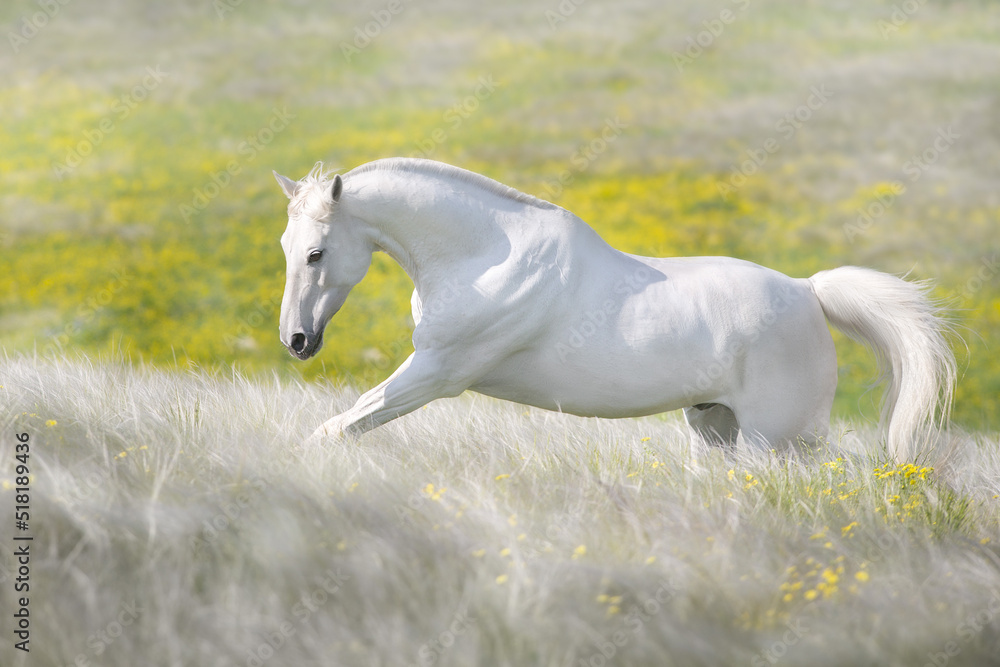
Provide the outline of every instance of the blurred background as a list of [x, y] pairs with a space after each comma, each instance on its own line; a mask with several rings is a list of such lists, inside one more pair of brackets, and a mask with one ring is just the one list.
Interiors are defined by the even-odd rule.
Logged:
[[[285, 261], [277, 241], [286, 223], [285, 200], [270, 170], [299, 179], [319, 160], [344, 170], [387, 155], [429, 157], [479, 172], [575, 211], [621, 250], [653, 256], [719, 254], [742, 257], [799, 277], [848, 263], [935, 281], [937, 296], [955, 308], [962, 370], [954, 416], [964, 427], [997, 429], [1000, 381], [1000, 96], [1000, 5], [991, 2], [738, 0], [526, 1], [481, 4], [450, 0], [298, 1], [209, 0], [160, 3], [120, 0], [96, 4], [68, 0], [13, 1], [0, 7], [6, 42], [0, 45], [0, 345], [10, 354], [124, 356], [136, 363], [350, 383], [364, 389], [386, 377], [410, 352], [409, 280], [391, 260], [381, 256], [327, 330], [324, 352], [308, 363], [293, 362], [276, 337]], [[875, 415], [871, 360], [862, 348], [838, 338], [842, 377], [836, 410], [842, 416]]]

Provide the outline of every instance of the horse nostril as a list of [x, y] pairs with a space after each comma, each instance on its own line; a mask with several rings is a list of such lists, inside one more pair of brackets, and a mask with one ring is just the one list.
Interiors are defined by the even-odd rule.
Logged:
[[306, 338], [303, 333], [295, 333], [291, 338], [291, 347], [294, 352], [299, 353], [303, 350], [305, 346]]

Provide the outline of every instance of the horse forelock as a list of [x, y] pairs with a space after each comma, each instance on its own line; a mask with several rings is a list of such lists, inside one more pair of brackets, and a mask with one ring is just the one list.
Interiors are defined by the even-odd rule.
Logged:
[[290, 216], [301, 215], [313, 219], [322, 219], [332, 212], [333, 202], [330, 191], [332, 176], [337, 169], [327, 169], [322, 162], [317, 162], [310, 172], [298, 182], [296, 193], [290, 200], [288, 209]]

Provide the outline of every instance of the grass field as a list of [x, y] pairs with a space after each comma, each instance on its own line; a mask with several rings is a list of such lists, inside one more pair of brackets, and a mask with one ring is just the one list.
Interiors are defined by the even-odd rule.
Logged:
[[[744, 452], [728, 458], [700, 447], [674, 418], [607, 421], [579, 419], [472, 396], [438, 402], [357, 440], [304, 450], [300, 444], [319, 419], [349, 405], [354, 394], [321, 385], [131, 368], [111, 360], [46, 362], [10, 357], [1, 361], [0, 472], [5, 507], [13, 493], [14, 432], [29, 433], [32, 455], [31, 660], [13, 649], [6, 611], [0, 663], [13, 666], [448, 665], [988, 665], [1000, 654], [999, 456], [996, 439], [954, 432], [916, 466], [887, 463], [872, 445], [873, 433], [840, 424], [839, 450], [818, 452], [815, 460], [784, 461]], [[11, 584], [11, 521], [3, 520], [0, 565]]]
[[[3, 667], [409, 665], [1000, 665], [1000, 440], [1000, 242], [1000, 5], [991, 2], [716, 0], [460, 3], [453, 0], [105, 2], [17, 0], [0, 5], [0, 175], [0, 555], [0, 663]], [[936, 282], [935, 296], [952, 306], [960, 368], [952, 430], [912, 466], [888, 463], [874, 427], [878, 393], [867, 392], [874, 366], [864, 349], [837, 336], [840, 370], [833, 449], [804, 460], [702, 450], [674, 415], [618, 422], [578, 419], [468, 395], [437, 403], [356, 440], [302, 448], [311, 430], [391, 372], [410, 353], [409, 281], [400, 268], [381, 256], [326, 331], [324, 352], [307, 363], [293, 362], [276, 338], [285, 263], [278, 242], [287, 206], [270, 170], [300, 178], [319, 160], [343, 168], [394, 155], [430, 157], [471, 169], [575, 211], [618, 249], [649, 255], [731, 255], [799, 276], [851, 263]], [[17, 433], [30, 440], [32, 653], [13, 648], [16, 575]]]

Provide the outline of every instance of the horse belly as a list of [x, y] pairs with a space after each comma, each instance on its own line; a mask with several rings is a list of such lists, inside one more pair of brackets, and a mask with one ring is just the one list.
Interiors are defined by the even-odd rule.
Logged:
[[575, 348], [565, 346], [557, 339], [513, 355], [480, 380], [471, 390], [502, 399], [582, 416], [614, 418], [643, 416], [683, 408], [698, 402], [698, 369], [708, 363], [710, 349], [697, 350], [698, 344], [681, 345], [682, 355], [670, 344], [681, 342], [664, 339], [645, 345], [643, 349], [614, 347], [609, 341], [589, 340]]

